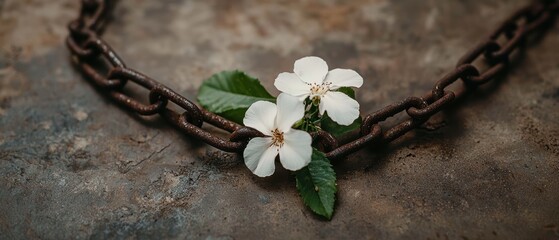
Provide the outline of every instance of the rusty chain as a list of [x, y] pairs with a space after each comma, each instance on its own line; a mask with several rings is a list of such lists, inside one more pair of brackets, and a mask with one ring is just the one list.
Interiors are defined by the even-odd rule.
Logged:
[[[200, 107], [171, 89], [151, 78], [126, 66], [117, 53], [100, 37], [115, 1], [107, 0], [83, 0], [79, 17], [68, 25], [70, 34], [65, 41], [71, 53], [76, 67], [98, 87], [104, 89], [112, 99], [127, 108], [141, 115], [153, 115], [158, 114], [189, 135], [223, 151], [232, 152], [242, 152], [250, 138], [263, 136], [260, 132], [225, 119]], [[389, 143], [424, 123], [433, 115], [439, 112], [451, 103], [460, 95], [492, 80], [497, 75], [504, 72], [509, 62], [510, 57], [534, 32], [542, 29], [546, 24], [550, 23], [559, 9], [559, 3], [555, 0], [539, 0], [515, 12], [508, 18], [492, 33], [460, 59], [455, 68], [438, 81], [429, 93], [421, 97], [410, 97], [381, 109], [364, 117], [360, 132], [351, 135], [349, 141], [342, 145], [331, 135], [323, 130], [312, 134], [315, 144], [324, 150], [329, 159], [338, 159], [365, 147], [371, 143]], [[149, 91], [149, 104], [145, 104], [125, 94], [122, 88], [130, 82], [138, 85]], [[409, 118], [384, 131], [380, 126], [381, 122], [402, 112], [406, 113]], [[223, 138], [202, 128], [205, 122], [230, 133], [229, 139]], [[463, 83], [462, 92], [454, 92], [448, 88], [459, 80]], [[485, 68], [482, 72], [474, 63], [483, 57]], [[169, 101], [183, 109], [182, 113], [175, 112], [168, 105]]]

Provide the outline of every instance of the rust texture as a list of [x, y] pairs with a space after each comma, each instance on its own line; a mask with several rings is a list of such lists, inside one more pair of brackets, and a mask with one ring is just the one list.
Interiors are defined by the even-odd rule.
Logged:
[[[557, 105], [559, 92], [558, 30], [553, 20], [558, 7], [556, 1], [536, 1], [525, 7], [524, 1], [470, 2], [362, 1], [300, 2], [217, 1], [127, 2], [84, 0], [81, 6], [73, 2], [17, 2], [1, 2], [0, 34], [2, 49], [0, 77], [0, 182], [0, 238], [140, 237], [236, 238], [274, 236], [280, 238], [339, 237], [411, 238], [558, 238], [559, 210], [559, 165], [559, 137]], [[289, 69], [293, 59], [306, 55], [319, 55], [335, 65], [356, 68], [365, 78], [365, 86], [356, 93], [366, 114], [362, 130], [337, 140], [323, 131], [312, 135], [331, 159], [346, 159], [335, 164], [339, 179], [338, 206], [333, 220], [326, 223], [308, 212], [298, 197], [289, 173], [281, 170], [272, 178], [258, 179], [247, 172], [238, 156], [217, 151], [238, 152], [258, 133], [203, 110], [191, 101], [201, 80], [220, 70], [238, 68], [260, 77], [269, 90], [275, 74]], [[69, 24], [70, 36], [65, 40], [75, 67], [68, 64], [68, 52], [61, 43], [68, 32], [61, 27], [79, 12], [80, 17]], [[155, 113], [174, 124], [174, 130], [158, 119]], [[91, 86], [80, 81], [84, 76], [92, 82]], [[157, 76], [158, 82], [146, 75]], [[120, 108], [111, 105], [116, 100]]]

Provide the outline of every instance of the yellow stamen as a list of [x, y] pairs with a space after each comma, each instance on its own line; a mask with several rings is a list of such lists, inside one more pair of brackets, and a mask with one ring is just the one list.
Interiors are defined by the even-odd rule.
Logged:
[[278, 147], [278, 151], [284, 144], [284, 133], [280, 131], [280, 130], [276, 128], [277, 129], [275, 129], [271, 131], [272, 135], [272, 145]]
[[324, 94], [330, 90], [330, 85], [333, 83], [329, 82], [325, 82], [321, 84], [311, 83], [307, 83], [308, 86], [310, 86], [310, 90], [311, 92], [310, 97], [311, 99], [318, 98], [322, 97]]

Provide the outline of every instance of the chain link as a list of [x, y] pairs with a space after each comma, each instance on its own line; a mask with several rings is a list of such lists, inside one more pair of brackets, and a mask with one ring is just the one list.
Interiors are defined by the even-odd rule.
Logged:
[[[73, 61], [80, 71], [98, 87], [106, 91], [111, 98], [125, 107], [142, 115], [151, 115], [158, 114], [189, 135], [223, 151], [234, 152], [242, 152], [250, 138], [263, 136], [263, 134], [251, 128], [241, 126], [199, 107], [191, 101], [151, 78], [126, 66], [124, 62], [112, 48], [100, 38], [114, 2], [110, 0], [83, 0], [79, 17], [68, 25], [69, 33], [66, 43], [73, 57]], [[359, 133], [350, 141], [342, 145], [330, 134], [324, 131], [312, 133], [314, 145], [325, 151], [328, 158], [333, 160], [342, 158], [373, 143], [387, 143], [396, 139], [424, 123], [432, 116], [441, 111], [455, 100], [459, 94], [452, 91], [450, 87], [460, 79], [463, 84], [464, 91], [471, 90], [492, 80], [497, 75], [505, 71], [511, 55], [522, 46], [532, 32], [541, 30], [552, 20], [559, 9], [559, 3], [555, 0], [539, 0], [515, 12], [485, 39], [465, 54], [458, 62], [455, 68], [435, 83], [431, 91], [422, 97], [410, 97], [365, 116]], [[129, 81], [149, 91], [148, 105], [125, 94], [123, 88]], [[383, 121], [402, 112], [406, 113], [409, 118], [384, 131], [380, 125]], [[205, 122], [230, 133], [229, 139], [223, 138], [202, 128]], [[473, 64], [483, 56], [485, 68], [482, 72]], [[181, 114], [167, 107], [170, 101], [184, 110]]]

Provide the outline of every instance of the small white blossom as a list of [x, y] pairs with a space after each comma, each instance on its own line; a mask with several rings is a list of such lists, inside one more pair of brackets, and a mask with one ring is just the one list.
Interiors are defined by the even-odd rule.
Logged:
[[279, 74], [274, 83], [277, 89], [283, 92], [296, 97], [302, 102], [307, 98], [315, 101], [320, 100], [319, 109], [321, 116], [326, 112], [330, 118], [339, 124], [344, 125], [350, 125], [353, 121], [359, 117], [359, 103], [345, 94], [337, 91], [341, 87], [354, 87], [359, 88], [363, 83], [363, 79], [357, 72], [347, 69], [334, 69], [329, 72], [327, 64], [322, 58], [311, 56], [302, 58], [296, 61], [294, 65], [294, 73], [283, 73]]
[[243, 120], [244, 125], [255, 129], [267, 136], [265, 137], [257, 137], [250, 140], [244, 151], [243, 155], [246, 166], [255, 174], [260, 177], [264, 177], [272, 175], [275, 169], [275, 158], [279, 153], [281, 165], [288, 170], [295, 171], [307, 166], [311, 160], [312, 149], [311, 145], [312, 141], [311, 137], [307, 132], [290, 128], [294, 123], [303, 118], [304, 114], [304, 106], [300, 104], [298, 99], [292, 96], [285, 94], [280, 94], [277, 99], [277, 105], [273, 103], [265, 101], [258, 101], [251, 105], [247, 111]]

